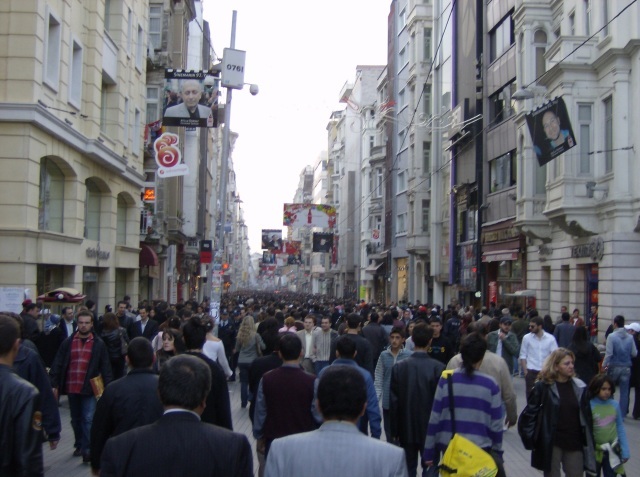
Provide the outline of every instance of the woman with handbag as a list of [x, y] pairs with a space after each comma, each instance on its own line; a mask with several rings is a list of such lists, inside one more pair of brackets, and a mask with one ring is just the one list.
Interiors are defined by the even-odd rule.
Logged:
[[596, 469], [595, 454], [592, 434], [591, 415], [587, 389], [584, 382], [575, 377], [574, 366], [575, 358], [573, 353], [565, 348], [557, 348], [546, 358], [530, 396], [527, 407], [522, 412], [518, 425], [518, 430], [526, 449], [532, 449], [531, 460], [532, 467], [544, 471], [544, 477], [560, 477], [562, 468], [566, 477], [582, 477], [585, 471], [595, 473]]
[[[443, 373], [436, 390], [425, 442], [424, 461], [430, 467], [436, 464], [441, 453], [445, 453], [454, 436], [461, 436], [469, 441], [474, 451], [489, 453], [495, 462], [494, 471], [497, 465], [497, 477], [505, 476], [502, 466], [502, 440], [505, 417], [500, 389], [493, 377], [479, 371], [487, 348], [487, 341], [476, 332], [467, 335], [462, 341], [460, 349], [462, 367], [453, 371], [448, 377]], [[474, 474], [470, 469], [456, 468], [455, 475], [462, 476]], [[440, 472], [448, 475], [444, 463], [440, 467]]]
[[248, 384], [249, 380], [248, 375], [249, 368], [252, 362], [257, 358], [262, 356], [262, 352], [266, 347], [260, 335], [255, 330], [255, 323], [252, 315], [246, 315], [243, 320], [238, 331], [234, 353], [239, 353], [238, 360], [238, 366], [240, 375], [241, 395], [241, 407], [246, 408], [249, 399], [248, 392]]

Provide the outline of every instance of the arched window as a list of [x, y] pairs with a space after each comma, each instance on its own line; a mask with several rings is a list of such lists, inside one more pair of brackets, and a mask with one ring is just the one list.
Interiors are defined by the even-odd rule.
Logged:
[[46, 230], [61, 233], [63, 232], [64, 190], [64, 175], [59, 167], [49, 158], [45, 157], [41, 159], [40, 174], [39, 207], [38, 226], [40, 230]]
[[546, 72], [546, 62], [544, 56], [546, 51], [547, 45], [547, 34], [542, 30], [537, 30], [534, 34], [535, 62], [536, 69], [535, 70], [536, 78], [540, 77], [540, 76]]
[[85, 218], [84, 237], [96, 241], [100, 240], [101, 211], [101, 203], [102, 201], [101, 192], [95, 181], [91, 179], [87, 179], [85, 183], [86, 187], [85, 214]]

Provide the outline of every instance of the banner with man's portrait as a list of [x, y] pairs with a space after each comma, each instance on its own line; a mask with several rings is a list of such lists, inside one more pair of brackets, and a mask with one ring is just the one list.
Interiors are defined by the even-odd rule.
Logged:
[[270, 251], [270, 253], [276, 253], [272, 251], [278, 248], [279, 254], [282, 249], [282, 229], [262, 229], [261, 238], [262, 236], [261, 244], [261, 248]]
[[527, 114], [526, 118], [537, 158], [540, 166], [544, 165], [568, 150], [577, 145], [566, 106], [562, 98], [555, 98], [533, 111]]
[[331, 252], [333, 247], [333, 241], [334, 233], [313, 233], [312, 246], [312, 251], [315, 252], [325, 252], [323, 253]]
[[163, 126], [179, 126], [191, 128], [202, 127], [208, 127], [213, 128], [218, 126], [218, 108], [219, 80], [206, 71], [191, 71], [167, 69], [165, 73], [165, 84], [163, 102]]

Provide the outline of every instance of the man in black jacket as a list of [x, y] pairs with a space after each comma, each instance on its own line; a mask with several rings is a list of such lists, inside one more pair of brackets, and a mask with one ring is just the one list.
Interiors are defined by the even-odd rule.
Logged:
[[390, 389], [390, 425], [392, 438], [399, 441], [400, 446], [404, 448], [408, 471], [410, 477], [416, 477], [418, 459], [424, 447], [427, 428], [436, 389], [442, 372], [446, 368], [443, 364], [429, 356], [427, 352], [433, 335], [432, 329], [425, 324], [417, 324], [412, 331], [412, 339], [415, 346], [414, 353], [404, 360], [396, 363], [392, 369]]
[[201, 421], [198, 416], [202, 414], [211, 384], [210, 368], [201, 359], [186, 355], [179, 355], [166, 362], [160, 372], [158, 391], [165, 410], [164, 414], [156, 423], [133, 429], [108, 440], [103, 452], [100, 467], [102, 476], [187, 476], [192, 477], [218, 476], [253, 477], [253, 462], [250, 446], [246, 436]]
[[111, 437], [121, 434], [134, 428], [153, 423], [163, 415], [163, 407], [158, 394], [158, 377], [152, 370], [154, 354], [150, 341], [143, 337], [136, 337], [129, 343], [126, 360], [131, 369], [127, 375], [111, 383], [105, 390], [96, 407], [91, 430], [91, 463], [93, 475], [99, 475], [101, 455], [107, 440]]
[[[372, 349], [369, 341], [360, 334], [361, 316], [355, 313], [351, 313], [346, 317], [347, 329], [346, 334], [352, 338], [356, 345], [357, 352], [354, 358], [358, 365], [368, 371], [373, 379], [374, 373]], [[331, 344], [331, 352], [330, 361], [333, 362], [336, 358], [336, 353], [335, 355], [337, 340]]]
[[229, 392], [225, 374], [220, 365], [210, 359], [202, 353], [202, 348], [206, 340], [206, 336], [207, 330], [204, 324], [196, 317], [192, 317], [185, 324], [183, 328], [183, 336], [188, 354], [204, 360], [211, 370], [211, 388], [206, 401], [206, 405], [201, 417], [202, 421], [217, 425], [228, 429], [233, 430], [230, 406]]
[[0, 315], [0, 440], [3, 444], [0, 454], [0, 475], [17, 475], [40, 476], [44, 475], [43, 470], [42, 441], [43, 440], [39, 397], [37, 389], [31, 384], [16, 375], [12, 367], [20, 345], [19, 327], [17, 322], [11, 317], [4, 315]]
[[96, 398], [92, 387], [91, 380], [100, 376], [105, 386], [112, 380], [112, 372], [107, 349], [103, 341], [93, 333], [93, 315], [89, 310], [79, 311], [77, 318], [77, 332], [63, 342], [60, 347], [50, 371], [51, 382], [55, 399], [61, 394], [67, 394], [70, 408], [71, 422], [75, 438], [75, 446], [74, 456], [83, 456], [83, 463], [90, 463], [90, 432], [96, 404]]

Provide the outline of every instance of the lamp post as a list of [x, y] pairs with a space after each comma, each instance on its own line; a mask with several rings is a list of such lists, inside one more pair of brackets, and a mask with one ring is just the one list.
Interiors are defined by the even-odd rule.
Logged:
[[[226, 102], [224, 108], [224, 125], [222, 141], [222, 152], [220, 176], [220, 189], [219, 198], [220, 218], [216, 262], [221, 265], [224, 259], [225, 245], [225, 230], [227, 207], [228, 164], [230, 152], [230, 120], [233, 89], [242, 89], [244, 85], [244, 65], [245, 55], [244, 51], [235, 50], [235, 42], [237, 13], [235, 9], [232, 14], [232, 23], [230, 43], [230, 47], [225, 49], [222, 64], [218, 65], [221, 69], [221, 85], [226, 88]], [[258, 94], [258, 85], [250, 85], [250, 91], [252, 95]], [[220, 291], [220, 300], [221, 302], [224, 286], [221, 282]]]

